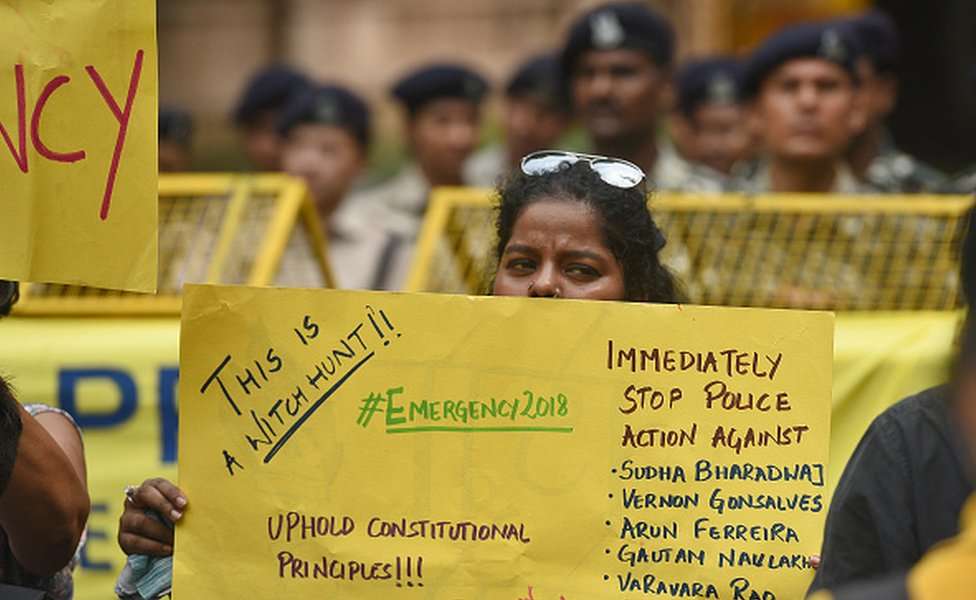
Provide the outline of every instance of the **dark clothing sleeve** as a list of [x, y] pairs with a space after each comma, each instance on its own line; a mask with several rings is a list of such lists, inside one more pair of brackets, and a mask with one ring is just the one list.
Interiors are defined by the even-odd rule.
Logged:
[[918, 541], [914, 539], [911, 506], [911, 472], [895, 427], [888, 415], [883, 414], [873, 422], [857, 447], [844, 472], [832, 501], [826, 524], [820, 565], [810, 591], [834, 588], [843, 583], [874, 577], [887, 571], [887, 564], [913, 564], [920, 556], [917, 552]]
[[904, 573], [869, 582], [849, 585], [839, 590], [835, 590], [832, 595], [834, 600], [909, 600], [907, 589], [906, 578]]
[[845, 469], [832, 501], [826, 523], [820, 566], [810, 589], [811, 593], [821, 589], [839, 589], [848, 584], [879, 579], [908, 571], [932, 545], [958, 534], [958, 519], [962, 506], [972, 489], [965, 468], [965, 455], [958, 435], [950, 422], [947, 393], [944, 387], [938, 387], [908, 398], [889, 408], [872, 423]]

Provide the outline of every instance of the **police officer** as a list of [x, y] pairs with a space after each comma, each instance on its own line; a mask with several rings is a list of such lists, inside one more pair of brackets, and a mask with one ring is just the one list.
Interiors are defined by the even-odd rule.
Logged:
[[256, 73], [250, 80], [243, 91], [233, 114], [233, 120], [240, 133], [245, 155], [253, 167], [261, 171], [279, 171], [281, 164], [281, 140], [277, 127], [281, 112], [291, 99], [305, 91], [310, 86], [305, 76], [290, 68], [282, 66], [271, 66]]
[[688, 181], [680, 160], [670, 143], [658, 137], [657, 132], [660, 119], [671, 107], [673, 100], [671, 73], [674, 50], [674, 35], [670, 24], [661, 16], [639, 3], [617, 2], [602, 5], [583, 14], [571, 27], [562, 55], [562, 69], [577, 114], [595, 153], [624, 158], [640, 166], [648, 175], [650, 184], [657, 189], [682, 189], [693, 183], [699, 188], [717, 190], [722, 187], [718, 181], [698, 180]]
[[159, 115], [159, 131], [158, 150], [159, 172], [183, 172], [189, 170], [192, 160], [193, 119], [187, 112], [177, 108], [161, 108]]
[[396, 83], [392, 90], [393, 96], [404, 108], [406, 135], [412, 161], [390, 180], [351, 199], [356, 203], [368, 208], [375, 216], [374, 222], [382, 226], [387, 240], [379, 261], [379, 267], [369, 287], [377, 289], [401, 290], [408, 274], [415, 244], [427, 207], [430, 190], [434, 187], [464, 185], [463, 167], [477, 146], [480, 132], [482, 101], [488, 90], [488, 84], [480, 75], [466, 67], [454, 64], [435, 64], [413, 71]]
[[293, 99], [285, 108], [279, 121], [278, 130], [283, 139], [282, 166], [284, 171], [305, 181], [315, 205], [323, 231], [327, 233], [328, 246], [327, 251], [337, 286], [344, 288], [366, 288], [371, 284], [383, 244], [383, 238], [377, 234], [368, 214], [346, 197], [366, 167], [371, 137], [371, 119], [368, 104], [352, 91], [337, 85], [324, 85], [309, 90]]
[[847, 154], [849, 163], [855, 174], [880, 190], [890, 193], [912, 193], [935, 192], [944, 188], [948, 182], [945, 175], [898, 149], [885, 125], [885, 121], [893, 110], [897, 99], [898, 87], [897, 69], [899, 46], [898, 32], [891, 18], [878, 10], [872, 10], [842, 23], [851, 30], [863, 52], [858, 68], [861, 81], [861, 95], [867, 115], [867, 123], [863, 132], [854, 137]]
[[868, 193], [875, 190], [857, 180], [846, 163], [845, 154], [853, 136], [865, 127], [866, 117], [858, 101], [857, 48], [847, 29], [835, 23], [807, 23], [784, 29], [767, 39], [747, 60], [744, 71], [744, 91], [751, 100], [750, 121], [759, 138], [761, 162], [754, 175], [737, 181], [737, 187], [746, 192]]
[[557, 54], [547, 53], [530, 58], [519, 67], [506, 85], [502, 124], [504, 135], [503, 143], [486, 147], [472, 156], [465, 168], [467, 183], [480, 186], [494, 186], [513, 169], [518, 167], [521, 158], [535, 151], [555, 147], [570, 122], [570, 109], [559, 87], [559, 63]]
[[713, 177], [723, 179], [731, 175], [736, 167], [743, 165], [752, 157], [754, 146], [752, 133], [747, 124], [742, 100], [740, 67], [736, 58], [719, 56], [688, 62], [680, 68], [676, 77], [678, 95], [677, 108], [670, 120], [670, 130], [676, 146], [682, 157], [689, 162], [691, 168], [707, 169]]

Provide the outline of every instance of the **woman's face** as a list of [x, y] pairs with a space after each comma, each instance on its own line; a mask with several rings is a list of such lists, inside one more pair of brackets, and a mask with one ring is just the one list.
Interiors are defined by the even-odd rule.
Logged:
[[582, 202], [544, 199], [535, 202], [524, 208], [516, 221], [499, 263], [493, 289], [494, 295], [506, 296], [553, 297], [600, 300], [622, 300], [626, 297], [623, 269], [604, 242], [600, 217]]

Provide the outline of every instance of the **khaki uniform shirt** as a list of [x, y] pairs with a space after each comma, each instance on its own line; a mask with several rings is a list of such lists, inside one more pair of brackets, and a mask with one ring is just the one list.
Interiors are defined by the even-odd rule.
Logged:
[[886, 135], [879, 153], [869, 166], [864, 175], [865, 182], [885, 193], [937, 193], [945, 191], [949, 181], [946, 175], [930, 166], [899, 150], [888, 135]]
[[[836, 176], [833, 188], [829, 193], [851, 195], [878, 194], [881, 190], [871, 185], [858, 180], [846, 165], [841, 165]], [[752, 194], [760, 194], [771, 193], [771, 184], [769, 168], [768, 164], [760, 163], [753, 173], [747, 177], [738, 179], [731, 184], [736, 191]]]
[[380, 216], [376, 206], [361, 202], [354, 195], [343, 202], [332, 217], [327, 227], [328, 245], [328, 257], [337, 289], [375, 289], [377, 282], [377, 274], [382, 254], [387, 242], [387, 236], [380, 222], [375, 219]]
[[376, 235], [381, 239], [381, 246], [375, 254], [376, 265], [369, 288], [384, 290], [401, 290], [406, 283], [414, 253], [417, 240], [427, 208], [430, 191], [430, 187], [417, 166], [410, 164], [402, 168], [399, 173], [387, 181], [356, 194], [346, 201], [358, 206], [357, 210], [377, 231]]
[[662, 191], [695, 194], [718, 194], [726, 190], [728, 183], [722, 175], [703, 165], [690, 162], [680, 156], [673, 144], [665, 140], [658, 143], [659, 155], [652, 172], [648, 174], [651, 191]]
[[955, 176], [950, 183], [946, 186], [945, 191], [951, 193], [969, 195], [976, 193], [976, 167], [972, 167]]

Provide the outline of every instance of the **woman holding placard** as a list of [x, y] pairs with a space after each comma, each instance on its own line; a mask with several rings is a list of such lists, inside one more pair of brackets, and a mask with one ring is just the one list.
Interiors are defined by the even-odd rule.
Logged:
[[528, 155], [522, 160], [520, 173], [516, 173], [501, 187], [497, 224], [497, 269], [492, 292], [497, 295], [673, 303], [679, 300], [678, 287], [673, 277], [660, 263], [659, 254], [666, 242], [647, 208], [644, 184], [645, 175], [636, 165], [620, 159], [558, 151], [542, 151]]
[[[680, 300], [679, 285], [658, 259], [665, 242], [647, 207], [643, 172], [633, 164], [620, 159], [558, 151], [544, 151], [525, 156], [518, 171], [501, 187], [496, 230], [498, 241], [494, 256], [498, 263], [491, 291], [494, 295], [671, 303]], [[156, 477], [126, 491], [125, 510], [121, 518], [118, 542], [128, 555], [170, 556], [173, 550], [173, 523], [180, 520], [189, 503], [184, 493], [167, 480]], [[127, 568], [116, 591], [123, 597], [135, 587], [137, 576]], [[161, 581], [159, 569], [148, 569], [152, 588], [168, 592], [169, 581]]]

